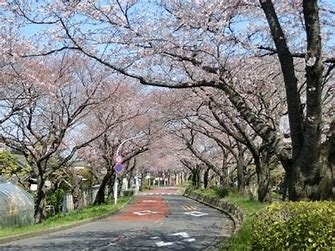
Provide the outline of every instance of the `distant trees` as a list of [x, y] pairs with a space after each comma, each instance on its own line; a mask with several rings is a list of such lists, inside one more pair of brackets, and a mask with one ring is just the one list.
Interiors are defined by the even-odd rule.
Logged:
[[[96, 127], [104, 127], [109, 124], [109, 129], [104, 132], [99, 138], [90, 144], [87, 148], [79, 152], [80, 156], [90, 162], [94, 173], [101, 178], [100, 186], [94, 203], [99, 204], [104, 203], [106, 198], [105, 189], [109, 188], [109, 195], [111, 194], [116, 177], [114, 167], [116, 163], [115, 160], [117, 150], [120, 149], [118, 154], [122, 156], [124, 169], [121, 174], [131, 171], [127, 168], [131, 160], [140, 154], [148, 150], [148, 146], [151, 132], [145, 128], [149, 123], [145, 121], [150, 107], [145, 100], [146, 94], [139, 88], [125, 84], [119, 84], [115, 85], [107, 84], [104, 87], [104, 92], [113, 93], [112, 98], [110, 99], [101, 106], [97, 107], [89, 119], [85, 122], [86, 126], [85, 135], [96, 134]], [[132, 138], [133, 136], [134, 140], [125, 141]], [[101, 175], [103, 169], [106, 173]]]
[[[170, 114], [171, 119], [168, 123], [171, 130], [176, 136], [183, 140], [186, 147], [198, 160], [202, 164], [196, 164], [184, 159], [182, 162], [191, 172], [198, 176], [204, 174], [204, 183], [207, 184], [209, 171], [204, 171], [207, 169], [216, 174], [219, 178], [221, 185], [230, 187], [235, 179], [239, 190], [243, 194], [250, 183], [251, 176], [257, 174], [258, 194], [259, 201], [266, 201], [271, 200], [271, 192], [272, 186], [270, 178], [270, 167], [273, 162], [273, 156], [262, 140], [258, 137], [246, 123], [243, 123], [239, 116], [227, 101], [220, 97], [219, 93], [204, 89], [197, 91], [193, 96], [186, 98], [182, 95], [188, 93], [185, 91], [181, 93], [178, 105], [175, 109], [168, 108], [166, 112]], [[197, 180], [196, 184], [199, 185]]]

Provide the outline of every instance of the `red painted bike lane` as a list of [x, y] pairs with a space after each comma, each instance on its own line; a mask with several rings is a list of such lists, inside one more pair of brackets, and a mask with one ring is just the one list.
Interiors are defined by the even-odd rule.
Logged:
[[116, 221], [116, 220], [123, 221], [159, 221], [166, 217], [169, 211], [168, 206], [163, 197], [163, 195], [176, 194], [176, 189], [157, 189], [143, 192], [136, 196], [132, 202], [118, 214], [110, 217], [109, 216], [109, 220]]

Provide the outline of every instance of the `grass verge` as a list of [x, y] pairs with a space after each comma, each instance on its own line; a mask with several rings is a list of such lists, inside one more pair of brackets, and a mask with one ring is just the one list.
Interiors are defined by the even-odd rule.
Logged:
[[[230, 191], [228, 196], [220, 199], [225, 200], [239, 207], [243, 211], [244, 217], [244, 221], [239, 231], [230, 238], [228, 242], [224, 241], [219, 249], [221, 251], [225, 250], [234, 251], [246, 251], [251, 250], [251, 243], [252, 225], [251, 221], [254, 214], [264, 207], [268, 205], [268, 203], [261, 203], [255, 200], [251, 200], [249, 196], [243, 196], [234, 191]], [[213, 189], [198, 189], [193, 189], [194, 192], [202, 194], [204, 196], [211, 198], [220, 198], [217, 191]]]
[[40, 224], [27, 225], [27, 226], [0, 228], [0, 243], [8, 241], [17, 239], [21, 237], [30, 236], [35, 235], [42, 232], [45, 233], [49, 231], [60, 230], [68, 227], [73, 226], [97, 219], [105, 217], [109, 215], [118, 212], [125, 205], [130, 201], [132, 197], [120, 197], [117, 204], [108, 203], [101, 205], [96, 206], [92, 206], [79, 210], [64, 214], [59, 214], [48, 218]]
[[243, 224], [238, 232], [229, 239], [228, 247], [226, 246], [220, 250], [243, 251], [251, 250], [251, 239], [252, 227], [251, 220], [254, 214], [262, 208], [266, 206], [266, 203], [261, 203], [257, 201], [251, 200], [246, 196], [241, 196], [233, 194], [223, 198], [226, 200], [236, 205], [243, 211], [244, 215], [244, 220]]

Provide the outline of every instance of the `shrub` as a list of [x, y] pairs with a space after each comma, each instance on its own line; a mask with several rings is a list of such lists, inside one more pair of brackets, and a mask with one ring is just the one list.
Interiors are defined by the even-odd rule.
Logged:
[[56, 190], [48, 190], [46, 193], [47, 198], [46, 196], [47, 203], [48, 205], [52, 205], [54, 209], [53, 210], [56, 214], [62, 211], [63, 200], [64, 196], [65, 193], [63, 189], [60, 188]]
[[213, 188], [216, 194], [219, 198], [223, 198], [229, 195], [229, 188], [222, 186], [218, 186], [220, 187], [215, 187]]
[[143, 185], [142, 188], [141, 186], [142, 190], [151, 190], [151, 186], [146, 184], [147, 185]]
[[330, 250], [331, 247], [335, 247], [335, 202], [278, 202], [270, 205], [259, 212], [253, 219], [252, 246], [252, 250]]
[[134, 195], [134, 191], [132, 190], [124, 190], [123, 192], [123, 196], [127, 196], [125, 197], [129, 196], [133, 196]]

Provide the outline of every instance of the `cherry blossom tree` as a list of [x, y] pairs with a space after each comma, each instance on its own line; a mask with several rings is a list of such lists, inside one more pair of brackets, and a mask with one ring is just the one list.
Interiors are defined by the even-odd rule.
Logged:
[[[6, 102], [13, 104], [17, 100], [10, 98], [20, 93], [25, 102], [25, 106], [7, 120], [0, 125], [0, 140], [9, 147], [22, 153], [33, 170], [33, 174], [37, 179], [37, 190], [35, 214], [36, 222], [41, 222], [45, 217], [45, 206], [46, 182], [57, 169], [61, 169], [73, 156], [77, 150], [85, 146], [100, 136], [107, 130], [109, 126], [96, 128], [95, 134], [76, 142], [72, 139], [77, 136], [85, 117], [92, 111], [92, 109], [109, 97], [97, 96], [97, 91], [106, 78], [101, 76], [101, 65], [98, 72], [90, 61], [69, 53], [61, 56], [52, 57], [53, 63], [49, 64], [36, 61], [35, 68], [29, 68], [29, 74], [25, 74], [28, 69], [24, 69], [21, 64], [13, 64], [13, 72], [16, 76], [15, 88], [6, 88], [7, 97]], [[53, 157], [61, 155], [63, 159], [56, 165], [52, 164]]]
[[152, 178], [155, 178], [155, 184], [159, 185], [163, 184], [161, 179], [164, 177], [165, 185], [177, 184], [179, 185], [185, 181], [186, 172], [180, 160], [190, 154], [185, 149], [185, 145], [171, 133], [173, 125], [172, 119], [173, 121], [175, 114], [175, 110], [182, 109], [182, 103], [183, 96], [177, 97], [171, 91], [164, 89], [155, 89], [148, 92], [151, 94], [146, 97], [146, 102], [149, 104], [150, 110], [147, 115], [150, 127], [148, 130], [152, 133], [151, 134], [149, 149], [146, 153], [142, 154], [138, 159], [139, 168], [136, 169], [140, 175], [148, 178], [148, 185], [153, 185]]
[[[325, 199], [333, 197], [333, 168], [334, 162], [332, 142], [334, 135], [333, 123], [334, 119], [333, 90], [332, 86], [334, 58], [330, 49], [334, 33], [333, 25], [329, 21], [335, 16], [330, 1], [305, 0], [301, 1], [275, 2], [270, 0], [250, 1], [221, 1], [217, 0], [203, 1], [188, 1], [170, 0], [157, 2], [129, 1], [102, 2], [70, 1], [65, 4], [61, 1], [4, 5], [10, 15], [14, 15], [16, 21], [29, 26], [19, 26], [21, 31], [41, 23], [41, 39], [37, 44], [40, 49], [31, 51], [28, 55], [46, 55], [67, 49], [76, 50], [120, 73], [138, 80], [141, 84], [174, 88], [213, 87], [223, 92], [241, 116], [272, 150], [285, 169], [290, 200], [309, 199]], [[265, 119], [245, 97], [248, 93], [241, 92], [239, 86], [258, 85], [257, 81], [251, 84], [238, 74], [240, 62], [260, 56], [263, 60], [276, 61], [277, 69], [267, 68], [267, 77], [277, 73], [278, 67], [282, 78], [281, 87], [285, 88], [285, 99], [288, 117], [291, 145], [289, 149], [281, 131], [273, 127], [270, 119]], [[37, 13], [32, 6], [44, 10]]]
[[156, 185], [180, 185], [186, 181], [188, 177], [190, 172], [184, 167], [181, 161], [183, 159], [191, 159], [192, 157], [189, 152], [185, 150], [185, 147], [182, 141], [177, 138], [167, 130], [162, 130], [159, 134], [155, 135], [152, 139], [150, 144], [149, 151], [148, 151], [139, 157], [138, 162], [140, 163], [139, 170], [142, 177], [146, 176], [150, 179], [149, 186]]
[[[204, 185], [207, 186], [208, 175], [210, 170], [219, 176], [224, 186], [230, 186], [233, 180], [232, 176], [234, 168], [236, 168], [237, 176], [237, 183], [238, 187], [241, 192], [245, 191], [246, 186], [253, 174], [257, 173], [258, 185], [258, 197], [260, 201], [271, 200], [270, 192], [271, 188], [270, 181], [270, 160], [273, 155], [262, 141], [243, 120], [229, 103], [229, 100], [216, 91], [207, 89], [197, 90], [191, 97], [186, 97], [187, 91], [179, 92], [180, 96], [179, 100], [174, 99], [165, 111], [166, 114], [170, 119], [169, 123], [171, 131], [185, 142], [185, 147], [204, 165], [196, 165], [205, 169], [197, 171], [200, 168], [194, 168], [195, 173], [198, 177], [200, 173], [204, 173]], [[258, 107], [259, 113], [270, 113], [265, 111], [272, 106], [265, 100], [271, 100], [277, 110], [281, 107], [273, 99], [267, 98], [259, 92], [261, 102], [259, 106], [255, 100], [247, 99], [253, 106]], [[187, 161], [182, 161], [188, 168], [192, 168], [191, 162]], [[173, 103], [178, 103], [178, 106], [171, 108]], [[256, 172], [250, 172], [255, 165]], [[251, 164], [247, 158], [253, 160]], [[271, 114], [276, 114], [272, 110]], [[249, 156], [245, 154], [249, 152]]]
[[[123, 177], [130, 176], [134, 176], [133, 172], [135, 171], [137, 161], [134, 159], [148, 150], [151, 138], [155, 131], [152, 120], [154, 114], [151, 113], [151, 107], [154, 105], [149, 102], [148, 94], [141, 88], [127, 84], [121, 83], [118, 84], [112, 83], [109, 85], [104, 85], [104, 91], [112, 94], [110, 100], [101, 106], [96, 108], [94, 113], [86, 122], [87, 128], [85, 132], [87, 135], [94, 134], [97, 126], [107, 124], [111, 125], [107, 131], [102, 136], [80, 152], [82, 158], [87, 159], [91, 164], [93, 171], [101, 180], [98, 192], [94, 204], [100, 204], [105, 202], [105, 189], [109, 188], [108, 197], [112, 193], [114, 186], [115, 178], [122, 180]], [[116, 162], [116, 156], [122, 156], [123, 171], [117, 175], [114, 169]], [[120, 193], [122, 181], [117, 183], [121, 186], [118, 190]], [[105, 174], [101, 175], [101, 170], [105, 170]]]

